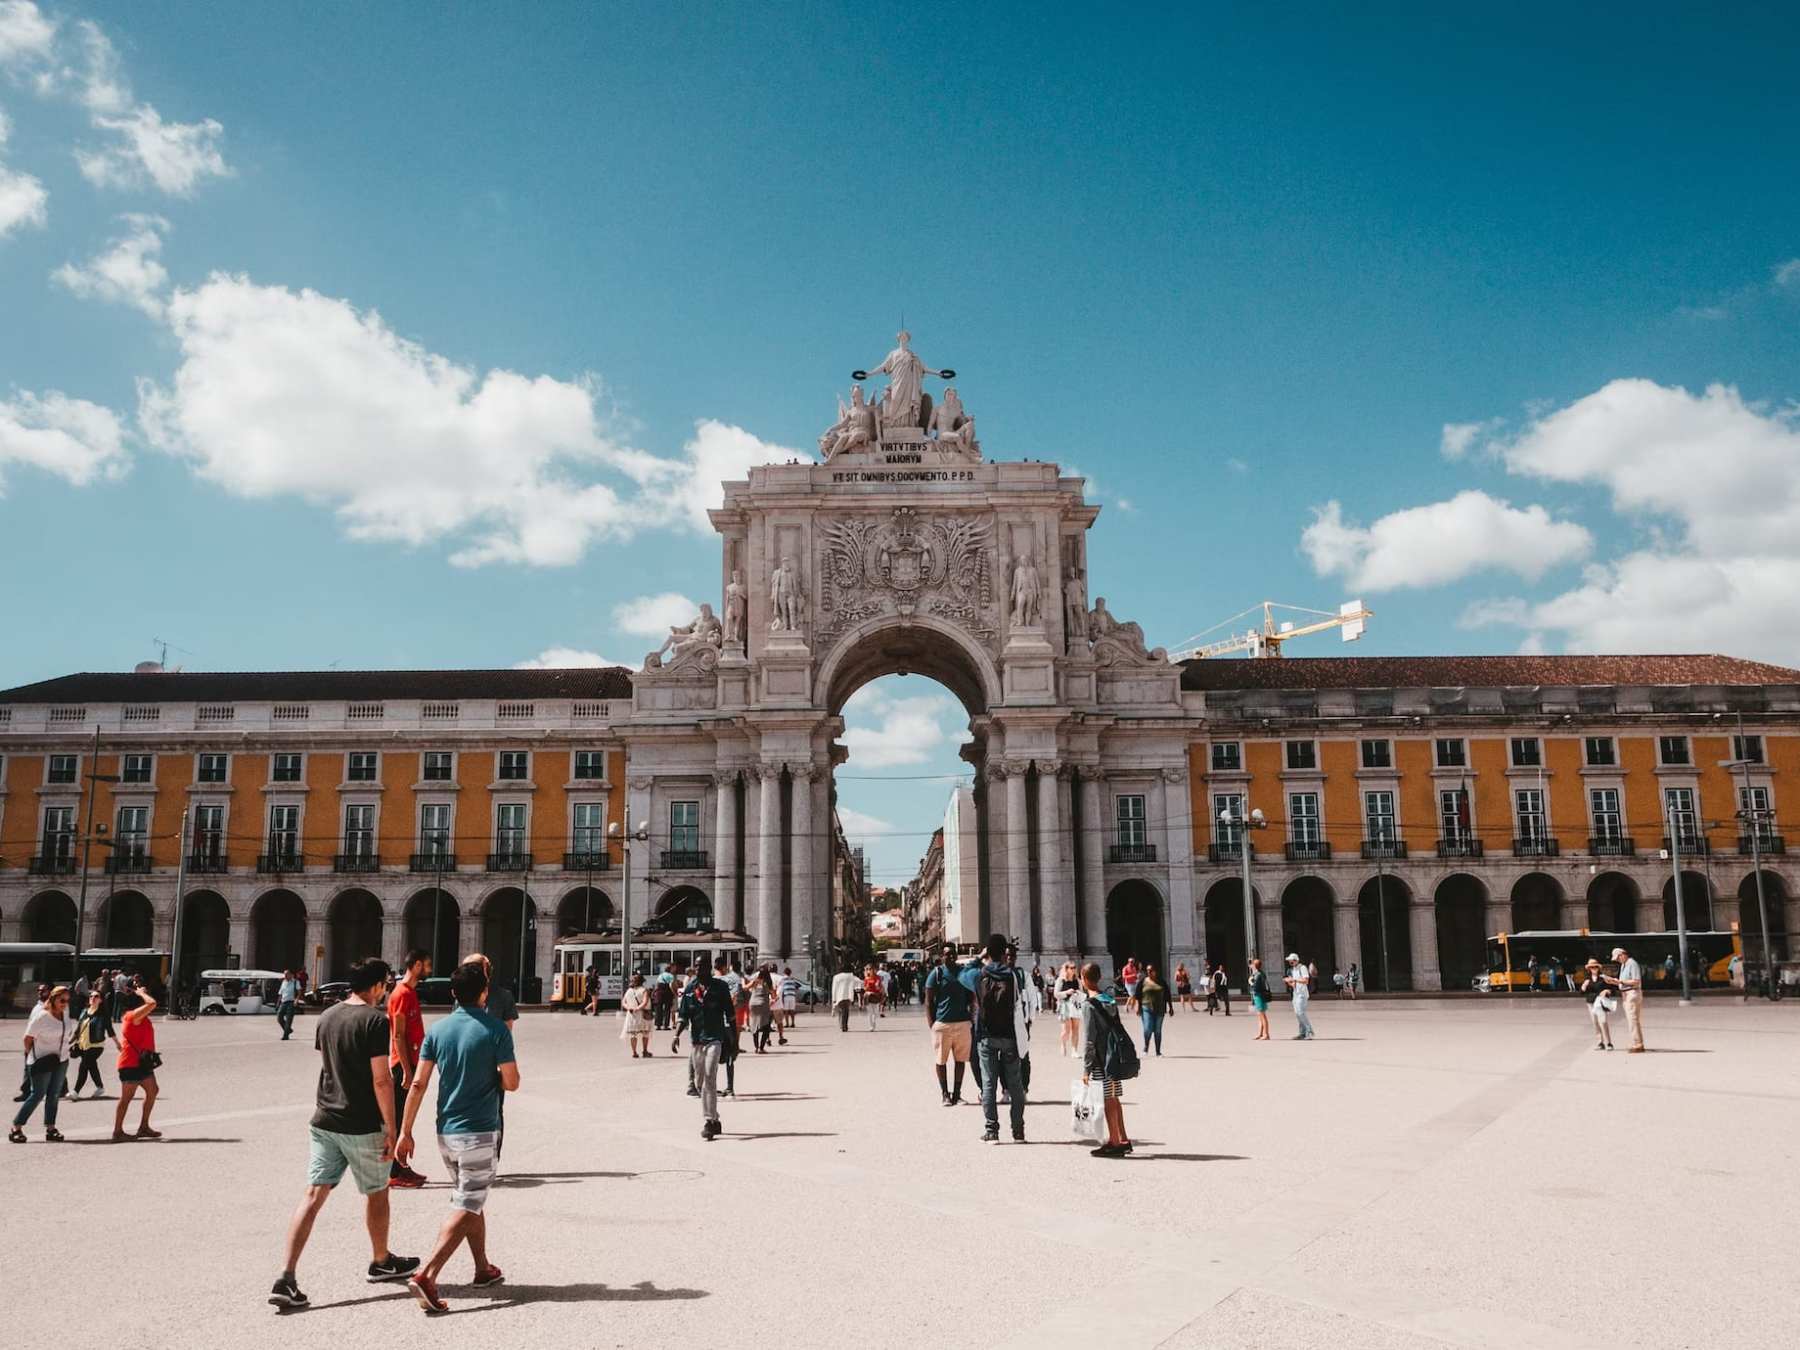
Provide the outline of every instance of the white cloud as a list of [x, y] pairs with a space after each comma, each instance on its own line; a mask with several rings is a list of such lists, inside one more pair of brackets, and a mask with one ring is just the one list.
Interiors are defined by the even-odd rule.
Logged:
[[639, 597], [617, 604], [612, 611], [614, 626], [625, 634], [660, 639], [667, 637], [672, 626], [689, 624], [698, 612], [698, 603], [677, 592], [664, 592], [659, 594]]
[[32, 0], [0, 0], [0, 67], [21, 68], [49, 61], [58, 24], [45, 16]]
[[[10, 169], [0, 158], [0, 240], [16, 229], [30, 226], [41, 228], [46, 224], [48, 194], [41, 181], [32, 175]], [[4, 111], [0, 109], [0, 151], [4, 150], [10, 131], [10, 125]], [[4, 31], [0, 28], [0, 45], [5, 41]], [[0, 23], [4, 23], [4, 15], [0, 13]]]
[[97, 186], [135, 188], [147, 181], [168, 195], [190, 197], [202, 178], [231, 175], [218, 144], [224, 126], [212, 118], [194, 123], [165, 123], [155, 108], [142, 104], [117, 117], [95, 115], [93, 125], [114, 134], [115, 143], [97, 150], [77, 150], [76, 157], [81, 174]]
[[129, 214], [121, 218], [127, 227], [127, 233], [110, 241], [106, 250], [79, 267], [66, 263], [52, 272], [52, 279], [76, 295], [130, 304], [155, 318], [163, 315], [163, 294], [168, 284], [168, 274], [158, 258], [169, 222], [155, 215]]
[[544, 649], [534, 657], [514, 663], [513, 669], [550, 669], [618, 666], [628, 664], [609, 659], [596, 652], [589, 650], [558, 646]]
[[1303, 532], [1301, 544], [1319, 575], [1340, 574], [1353, 588], [1375, 591], [1445, 584], [1484, 570], [1507, 570], [1534, 581], [1551, 568], [1586, 554], [1593, 540], [1581, 525], [1556, 520], [1539, 504], [1520, 509], [1477, 490], [1467, 490], [1448, 500], [1394, 512], [1365, 527], [1347, 523], [1337, 500], [1315, 509], [1315, 520]]
[[1522, 626], [1528, 622], [1530, 607], [1523, 599], [1514, 597], [1478, 600], [1467, 606], [1458, 620], [1458, 626], [1467, 629], [1475, 629], [1492, 626]]
[[1478, 440], [1490, 435], [1504, 424], [1502, 419], [1497, 418], [1479, 422], [1457, 423], [1447, 423], [1441, 428], [1440, 453], [1445, 459], [1458, 460], [1465, 456]]
[[1772, 278], [1774, 286], [1784, 289], [1800, 289], [1800, 258], [1793, 258], [1776, 265], [1772, 270]]
[[891, 834], [896, 829], [892, 823], [884, 819], [840, 805], [837, 812], [846, 836], [853, 841], [866, 837]]
[[847, 724], [842, 739], [857, 773], [865, 769], [924, 764], [931, 761], [938, 748], [952, 742], [954, 720], [963, 716], [961, 707], [942, 693], [894, 698], [871, 684], [847, 701], [842, 712]]
[[811, 463], [816, 458], [805, 452], [764, 441], [738, 426], [711, 419], [697, 420], [694, 435], [683, 445], [681, 461], [651, 461], [645, 480], [659, 487], [658, 501], [651, 504], [658, 514], [658, 523], [686, 527], [708, 537], [714, 532], [706, 512], [723, 504], [723, 482], [746, 479], [752, 466], [798, 460]]
[[0, 399], [0, 472], [10, 463], [39, 468], [80, 487], [102, 477], [117, 478], [126, 472], [127, 458], [120, 421], [109, 409], [53, 390], [40, 396], [30, 392], [17, 392], [10, 400]]

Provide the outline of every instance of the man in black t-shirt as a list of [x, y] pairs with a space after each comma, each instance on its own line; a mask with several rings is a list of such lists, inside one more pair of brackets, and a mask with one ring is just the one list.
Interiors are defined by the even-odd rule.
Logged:
[[420, 1266], [419, 1258], [394, 1255], [386, 1246], [389, 1221], [388, 1176], [397, 1132], [392, 1080], [389, 1069], [389, 1025], [382, 999], [389, 971], [385, 962], [372, 957], [354, 964], [349, 973], [350, 997], [328, 1009], [316, 1022], [315, 1044], [321, 1055], [316, 1108], [310, 1127], [311, 1147], [307, 1193], [289, 1223], [284, 1267], [267, 1300], [278, 1308], [302, 1308], [310, 1302], [296, 1283], [295, 1270], [316, 1217], [347, 1169], [365, 1197], [373, 1256], [366, 1273], [369, 1282], [405, 1280]]

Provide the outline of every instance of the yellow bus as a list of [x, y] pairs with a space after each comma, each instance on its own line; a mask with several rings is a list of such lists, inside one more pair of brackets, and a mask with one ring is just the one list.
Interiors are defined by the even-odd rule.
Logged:
[[[1537, 957], [1536, 986], [1540, 991], [1565, 991], [1580, 983], [1587, 960], [1597, 958], [1608, 973], [1617, 974], [1611, 951], [1622, 946], [1641, 964], [1646, 989], [1680, 988], [1679, 939], [1676, 931], [1643, 933], [1604, 932], [1585, 930], [1546, 930], [1496, 934], [1487, 940], [1487, 971], [1474, 977], [1473, 986], [1478, 992], [1532, 991], [1532, 956]], [[1741, 955], [1740, 935], [1735, 924], [1731, 931], [1691, 931], [1686, 934], [1693, 987], [1728, 986], [1732, 957]]]

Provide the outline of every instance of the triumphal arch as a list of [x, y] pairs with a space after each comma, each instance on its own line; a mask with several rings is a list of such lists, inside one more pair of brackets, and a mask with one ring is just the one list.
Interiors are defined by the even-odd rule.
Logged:
[[[625, 727], [631, 818], [659, 823], [672, 802], [700, 801], [695, 889], [709, 892], [718, 927], [746, 929], [772, 957], [802, 959], [830, 929], [832, 772], [844, 759], [842, 706], [861, 685], [890, 673], [918, 673], [943, 683], [967, 709], [977, 812], [981, 929], [1010, 932], [1037, 959], [1106, 954], [1109, 890], [1128, 877], [1151, 904], [1167, 958], [1196, 961], [1187, 757], [1178, 668], [1089, 592], [1088, 532], [1100, 510], [1084, 499], [1084, 483], [1037, 459], [989, 459], [949, 371], [926, 367], [902, 331], [891, 354], [856, 381], [819, 443], [819, 461], [762, 466], [725, 487], [723, 505], [710, 515], [721, 542], [718, 599], [676, 630], [633, 679], [633, 710]], [[1142, 844], [1120, 843], [1105, 782], [1126, 783], [1147, 813]], [[643, 882], [632, 908], [640, 916], [657, 902]]]

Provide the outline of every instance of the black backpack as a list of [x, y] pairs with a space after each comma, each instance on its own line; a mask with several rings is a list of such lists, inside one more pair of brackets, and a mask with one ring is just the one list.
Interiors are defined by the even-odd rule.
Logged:
[[1115, 1010], [1104, 1014], [1106, 1025], [1106, 1037], [1103, 1049], [1102, 1062], [1103, 1076], [1110, 1081], [1124, 1081], [1137, 1077], [1140, 1070], [1140, 1059], [1134, 1043]]
[[1003, 970], [982, 972], [977, 984], [977, 1003], [984, 1035], [1011, 1039], [1015, 1034], [1015, 1005], [1016, 987], [1011, 971]]

